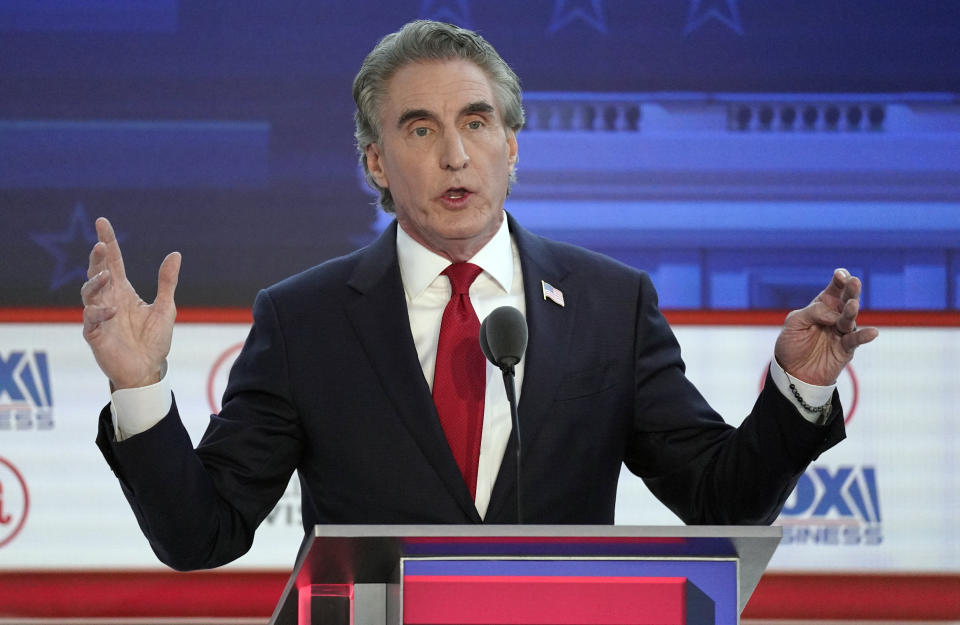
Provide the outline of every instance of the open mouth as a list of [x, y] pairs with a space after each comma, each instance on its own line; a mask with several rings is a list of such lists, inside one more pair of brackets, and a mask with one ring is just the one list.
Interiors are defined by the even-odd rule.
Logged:
[[446, 199], [453, 200], [457, 200], [461, 199], [465, 197], [470, 193], [468, 189], [462, 188], [450, 188], [444, 192], [442, 197]]

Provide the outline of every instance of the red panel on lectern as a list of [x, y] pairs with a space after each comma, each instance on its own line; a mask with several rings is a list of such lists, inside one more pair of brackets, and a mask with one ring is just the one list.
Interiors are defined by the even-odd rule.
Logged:
[[558, 625], [681, 625], [685, 623], [686, 579], [681, 577], [655, 577], [639, 578], [617, 577], [507, 576], [454, 576], [408, 575], [403, 577], [403, 621], [405, 625], [533, 625], [547, 623]]

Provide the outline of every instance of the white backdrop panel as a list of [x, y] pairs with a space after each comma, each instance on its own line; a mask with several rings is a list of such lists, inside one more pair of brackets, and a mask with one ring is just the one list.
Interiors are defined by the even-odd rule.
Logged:
[[[960, 482], [956, 452], [960, 435], [956, 414], [960, 399], [955, 366], [960, 360], [960, 328], [885, 328], [877, 342], [864, 349], [838, 383], [848, 415], [848, 439], [816, 461], [802, 479], [779, 521], [787, 534], [770, 568], [782, 570], [960, 571], [960, 543], [955, 528], [960, 517]], [[75, 324], [0, 324], [0, 569], [141, 568], [160, 567], [143, 538], [115, 480], [93, 443], [97, 414], [108, 399], [108, 388]], [[748, 412], [757, 393], [778, 329], [769, 327], [680, 326], [676, 328], [690, 376], [714, 407], [734, 424]], [[229, 367], [248, 329], [245, 324], [179, 324], [170, 358], [170, 377], [189, 433], [198, 442], [223, 389]], [[261, 527], [252, 550], [231, 567], [288, 569], [302, 536], [297, 485], [294, 479], [272, 516]], [[617, 524], [676, 524], [680, 521], [653, 498], [640, 480], [625, 472], [618, 491]]]

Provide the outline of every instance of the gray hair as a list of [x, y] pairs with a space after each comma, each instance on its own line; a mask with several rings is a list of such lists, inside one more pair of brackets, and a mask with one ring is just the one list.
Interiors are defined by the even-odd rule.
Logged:
[[[385, 36], [367, 56], [353, 82], [353, 95], [357, 108], [355, 114], [355, 138], [367, 184], [380, 193], [379, 204], [388, 213], [394, 212], [394, 202], [389, 190], [377, 184], [370, 173], [365, 152], [366, 146], [381, 141], [380, 107], [385, 96], [389, 80], [402, 66], [419, 61], [461, 59], [472, 61], [491, 78], [505, 126], [517, 133], [523, 126], [525, 121], [522, 105], [522, 94], [518, 77], [487, 41], [475, 32], [442, 22], [419, 20], [407, 24], [398, 31]], [[514, 182], [514, 174], [511, 170], [509, 183]]]

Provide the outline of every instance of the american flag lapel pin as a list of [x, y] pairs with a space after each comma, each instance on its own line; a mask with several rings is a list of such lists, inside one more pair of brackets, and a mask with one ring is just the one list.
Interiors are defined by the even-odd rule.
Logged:
[[564, 308], [565, 304], [564, 297], [562, 292], [545, 281], [541, 280], [544, 301], [548, 299], [560, 306]]

